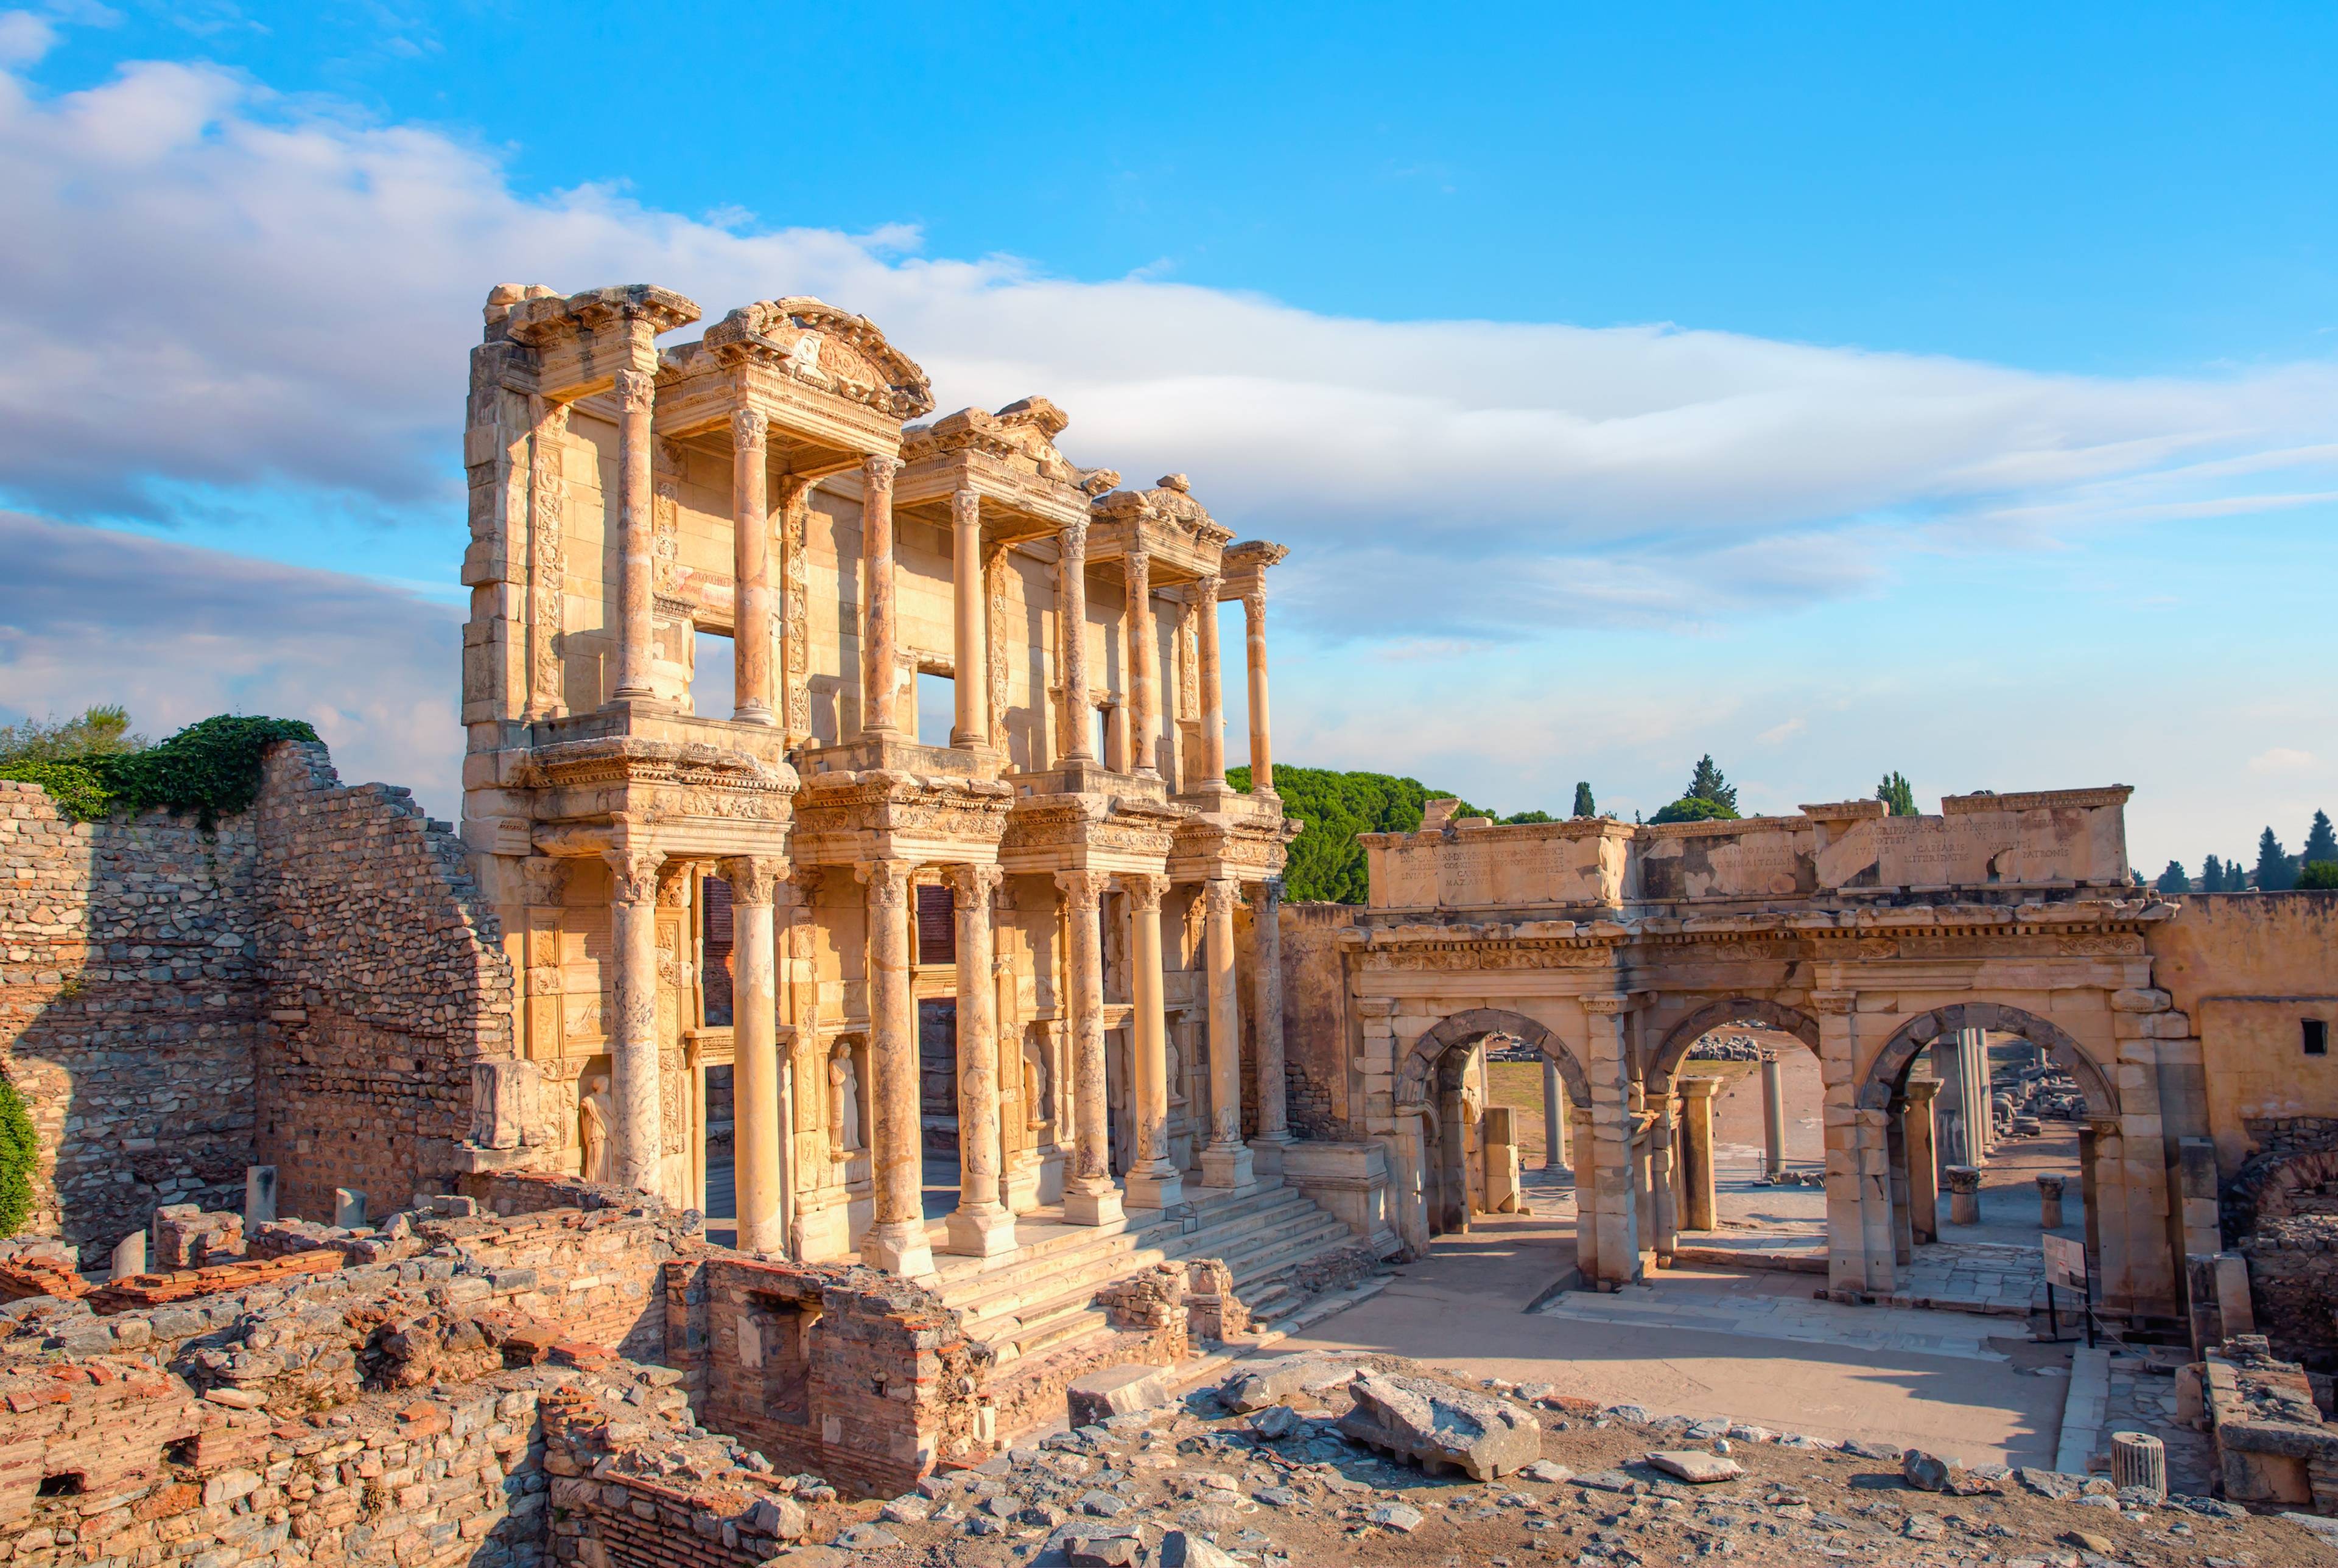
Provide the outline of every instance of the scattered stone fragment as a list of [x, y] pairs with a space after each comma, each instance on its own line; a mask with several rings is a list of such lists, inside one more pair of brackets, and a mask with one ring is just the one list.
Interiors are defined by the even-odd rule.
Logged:
[[1368, 1517], [1370, 1523], [1403, 1534], [1410, 1534], [1419, 1529], [1425, 1522], [1425, 1515], [1420, 1511], [1401, 1502], [1390, 1501], [1372, 1509]]
[[1708, 1485], [1737, 1479], [1744, 1475], [1744, 1467], [1736, 1460], [1697, 1450], [1659, 1450], [1647, 1453], [1645, 1458], [1648, 1464], [1668, 1475], [1694, 1485]]
[[1312, 1424], [1288, 1406], [1277, 1404], [1258, 1411], [1249, 1421], [1249, 1429], [1259, 1436], [1269, 1441], [1280, 1441], [1313, 1433]]
[[1521, 1468], [1518, 1474], [1525, 1479], [1549, 1485], [1562, 1484], [1572, 1478], [1573, 1473], [1567, 1466], [1549, 1460], [1539, 1459]]
[[1474, 1479], [1490, 1481], [1539, 1457], [1541, 1433], [1535, 1417], [1512, 1404], [1429, 1379], [1366, 1373], [1351, 1385], [1357, 1404], [1339, 1424], [1350, 1437], [1419, 1463], [1433, 1473], [1448, 1465], [1459, 1467]]
[[849, 1527], [836, 1537], [832, 1544], [854, 1551], [866, 1551], [898, 1546], [902, 1544], [900, 1537], [877, 1524], [862, 1524]]
[[1173, 1393], [1168, 1368], [1134, 1365], [1095, 1371], [1074, 1380], [1066, 1389], [1067, 1419], [1075, 1429], [1130, 1414], [1137, 1414], [1169, 1404]]
[[1574, 1476], [1576, 1485], [1594, 1491], [1632, 1495], [1645, 1489], [1642, 1482], [1619, 1470], [1608, 1469]]

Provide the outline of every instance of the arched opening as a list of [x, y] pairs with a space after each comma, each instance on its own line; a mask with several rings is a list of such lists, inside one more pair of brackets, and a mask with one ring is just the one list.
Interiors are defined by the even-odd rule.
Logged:
[[1650, 1242], [1661, 1259], [1761, 1269], [1823, 1269], [1828, 1250], [1825, 1171], [1825, 1098], [1815, 1017], [1769, 999], [1734, 995], [1699, 1005], [1667, 1030], [1653, 1055], [1645, 1090], [1650, 1102], [1669, 1099], [1670, 1204], [1657, 1214]]
[[1526, 1179], [1550, 1173], [1546, 1094], [1555, 1078], [1562, 1142], [1587, 1126], [1590, 1092], [1578, 1060], [1547, 1027], [1521, 1014], [1498, 1009], [1475, 1009], [1443, 1019], [1413, 1043], [1400, 1067], [1395, 1106], [1407, 1129], [1399, 1226], [1416, 1252], [1435, 1236], [1469, 1231], [1475, 1215], [1527, 1213]]
[[[1946, 1006], [1910, 1019], [1885, 1043], [1858, 1090], [1862, 1128], [1881, 1127], [1889, 1191], [1864, 1199], [1875, 1220], [1856, 1242], [1867, 1279], [1890, 1278], [1895, 1292], [1975, 1308], [2029, 1310], [2044, 1300], [2043, 1236], [2083, 1242], [2098, 1279], [2116, 1269], [2104, 1256], [2100, 1215], [2124, 1187], [2124, 1152], [2116, 1088], [2096, 1062], [2066, 1030], [2032, 1014], [1997, 1003]], [[1838, 1238], [1834, 1250], [1841, 1275], [1851, 1239]]]

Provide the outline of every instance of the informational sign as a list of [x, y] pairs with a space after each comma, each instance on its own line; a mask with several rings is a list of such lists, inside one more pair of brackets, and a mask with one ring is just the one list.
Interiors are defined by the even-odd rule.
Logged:
[[2048, 1234], [2042, 1237], [2046, 1279], [2048, 1285], [2084, 1291], [2087, 1280], [2088, 1266], [2084, 1244], [2079, 1240]]

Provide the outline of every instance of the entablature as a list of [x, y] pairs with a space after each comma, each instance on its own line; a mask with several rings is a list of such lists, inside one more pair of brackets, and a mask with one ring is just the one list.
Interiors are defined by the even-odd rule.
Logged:
[[912, 774], [893, 769], [820, 773], [806, 781], [798, 798], [793, 853], [799, 865], [846, 866], [879, 859], [907, 860], [916, 864], [997, 864], [1013, 799], [1012, 787], [996, 780], [971, 777]]

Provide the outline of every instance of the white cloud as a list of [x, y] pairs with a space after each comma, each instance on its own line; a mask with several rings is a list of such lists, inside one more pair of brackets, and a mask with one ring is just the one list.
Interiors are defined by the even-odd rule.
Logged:
[[458, 809], [458, 765], [463, 738], [456, 710], [461, 612], [352, 576], [294, 568], [113, 531], [64, 525], [0, 511], [0, 558], [8, 564], [0, 627], [0, 717], [64, 715], [99, 702], [123, 702], [141, 729], [158, 737], [210, 714], [230, 711], [307, 719], [329, 744], [344, 779], [407, 783], [434, 814], [451, 818]]
[[539, 201], [517, 195], [491, 155], [437, 131], [285, 110], [244, 80], [208, 67], [147, 63], [94, 89], [48, 98], [5, 74], [0, 82], [0, 485], [15, 502], [69, 517], [162, 510], [150, 482], [345, 489], [392, 505], [457, 505], [456, 408], [486, 287], [507, 279], [572, 288], [645, 279], [684, 289], [713, 313], [760, 297], [810, 291], [870, 315], [934, 374], [947, 407], [1045, 392], [1073, 413], [1068, 449], [1141, 479], [1180, 469], [1232, 526], [1296, 544], [1284, 599], [1317, 626], [1362, 636], [1469, 636], [1583, 624], [1684, 624], [1877, 589], [1906, 549], [2025, 544], [2118, 518], [2221, 514], [2294, 504], [2333, 489], [2338, 368], [2323, 362], [2190, 378], [2104, 380], [1655, 326], [1600, 329], [1478, 321], [1384, 323], [1321, 317], [1259, 298], [1138, 277], [1093, 284], [1040, 277], [1012, 260], [920, 260], [909, 232], [745, 231], [735, 211], [693, 220], [589, 185]]
[[2251, 772], [2264, 774], [2297, 773], [2318, 767], [2318, 760], [2313, 753], [2294, 748], [2275, 747], [2265, 750], [2251, 758], [2247, 765]]
[[1764, 746], [1777, 746], [1805, 732], [1807, 725], [1803, 719], [1797, 717], [1762, 731], [1755, 736], [1756, 742]]

